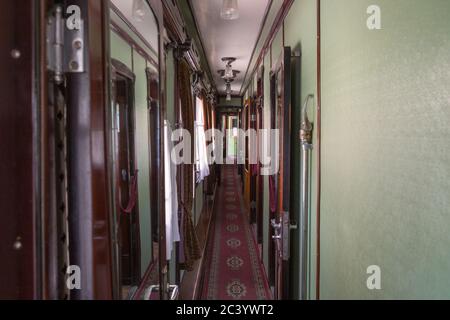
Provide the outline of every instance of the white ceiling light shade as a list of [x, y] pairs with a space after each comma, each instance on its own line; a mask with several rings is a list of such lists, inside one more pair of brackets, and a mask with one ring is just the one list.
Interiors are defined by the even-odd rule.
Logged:
[[235, 20], [239, 18], [239, 13], [238, 0], [223, 0], [222, 10], [221, 11], [221, 15], [222, 19], [227, 20]]
[[227, 94], [226, 98], [226, 102], [227, 100], [228, 102], [232, 100], [231, 95], [232, 94]]
[[146, 14], [146, 5], [145, 0], [133, 0], [133, 5], [132, 9], [133, 19], [139, 22], [142, 22]]

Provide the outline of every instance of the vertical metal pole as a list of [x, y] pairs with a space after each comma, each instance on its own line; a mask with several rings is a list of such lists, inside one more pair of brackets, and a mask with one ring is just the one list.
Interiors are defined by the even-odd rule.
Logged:
[[307, 115], [307, 110], [308, 102], [314, 97], [309, 94], [303, 107], [301, 129], [300, 134], [300, 138], [302, 145], [302, 177], [301, 188], [302, 192], [301, 199], [300, 226], [300, 300], [307, 300], [307, 284], [308, 240], [308, 218], [310, 207], [310, 160], [311, 152], [313, 148], [312, 139], [313, 126], [310, 122]]

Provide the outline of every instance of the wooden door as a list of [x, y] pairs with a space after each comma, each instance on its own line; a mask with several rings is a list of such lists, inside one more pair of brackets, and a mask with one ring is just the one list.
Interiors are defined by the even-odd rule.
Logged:
[[[250, 156], [249, 151], [250, 153], [250, 139], [248, 135], [245, 135], [245, 138], [243, 139], [244, 145], [244, 155], [245, 161], [243, 173], [243, 177], [244, 197], [245, 207], [249, 210], [248, 217], [249, 221], [251, 221], [251, 214], [250, 210], [251, 204], [251, 173]], [[251, 120], [250, 122], [251, 110], [251, 105], [252, 101], [249, 97], [245, 103], [243, 111], [243, 121], [242, 126], [245, 133], [250, 129]]]
[[285, 47], [280, 58], [271, 73], [271, 99], [272, 127], [279, 130], [278, 150], [279, 170], [277, 174], [272, 177], [273, 184], [276, 197], [276, 209], [273, 213], [273, 217], [271, 221], [272, 229], [273, 244], [272, 270], [274, 283], [274, 295], [276, 299], [289, 299], [289, 287], [290, 279], [289, 275], [290, 257], [290, 209], [290, 186], [291, 130], [291, 48]]
[[[255, 157], [249, 155], [248, 154], [248, 158], [250, 162], [249, 165], [249, 195], [250, 217], [250, 224], [257, 224], [257, 173], [257, 164], [250, 160], [254, 160]], [[251, 99], [250, 103], [249, 114], [249, 130], [256, 132], [257, 128], [257, 112], [256, 99]], [[248, 150], [250, 153], [255, 154], [258, 152], [258, 147], [255, 141], [249, 141], [249, 146]]]

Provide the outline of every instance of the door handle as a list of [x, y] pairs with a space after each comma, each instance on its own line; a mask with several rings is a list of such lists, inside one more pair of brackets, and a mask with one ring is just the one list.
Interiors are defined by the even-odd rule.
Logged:
[[271, 221], [271, 226], [276, 230], [282, 229], [281, 228], [281, 223], [276, 223], [276, 221], [277, 220], [273, 219]]
[[124, 182], [128, 181], [128, 174], [127, 170], [123, 169], [121, 171], [122, 179]]
[[298, 223], [295, 221], [290, 221], [289, 228], [291, 230], [297, 230], [298, 228]]

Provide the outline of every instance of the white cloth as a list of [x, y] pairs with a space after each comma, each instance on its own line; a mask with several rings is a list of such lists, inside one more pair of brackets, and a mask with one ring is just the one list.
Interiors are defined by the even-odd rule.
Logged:
[[207, 154], [206, 143], [206, 139], [204, 127], [203, 101], [197, 97], [196, 100], [196, 109], [195, 132], [195, 159], [197, 175], [197, 182], [201, 182], [210, 174]]
[[171, 159], [171, 153], [174, 148], [172, 138], [172, 131], [170, 127], [170, 123], [166, 120], [164, 126], [164, 165], [165, 187], [165, 209], [166, 243], [166, 254], [167, 260], [171, 259], [174, 243], [180, 241], [178, 214], [178, 207], [177, 184], [176, 178], [177, 172], [177, 166]]

